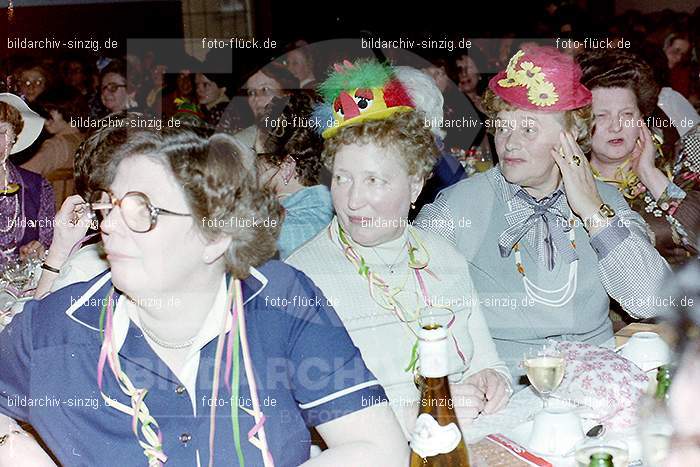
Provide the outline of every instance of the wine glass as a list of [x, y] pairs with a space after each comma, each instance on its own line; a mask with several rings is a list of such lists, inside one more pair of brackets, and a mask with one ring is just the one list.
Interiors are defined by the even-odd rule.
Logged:
[[564, 353], [558, 350], [553, 346], [545, 346], [529, 350], [524, 357], [523, 364], [530, 382], [538, 392], [543, 400], [543, 408], [547, 409], [549, 396], [558, 388], [562, 381], [565, 373], [565, 357]]

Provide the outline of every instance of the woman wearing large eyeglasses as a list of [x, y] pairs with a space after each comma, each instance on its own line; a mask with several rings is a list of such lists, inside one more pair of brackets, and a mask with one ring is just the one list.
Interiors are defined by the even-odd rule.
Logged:
[[17, 88], [26, 101], [33, 105], [40, 95], [49, 88], [49, 77], [50, 75], [44, 67], [38, 64], [33, 64], [20, 70], [17, 81]]
[[[274, 465], [406, 465], [408, 452], [400, 427], [387, 406], [371, 404], [386, 400], [383, 389], [366, 367], [332, 308], [307, 276], [282, 263], [268, 260], [274, 254], [280, 214], [279, 205], [256, 184], [254, 158], [231, 138], [220, 134], [207, 139], [187, 130], [156, 132], [137, 130], [112, 153], [105, 175], [112, 182], [90, 201], [91, 210], [102, 218], [101, 233], [111, 270], [85, 283], [74, 284], [28, 304], [0, 337], [0, 413], [31, 422], [61, 463], [92, 465]], [[330, 449], [309, 461], [310, 427], [316, 427]], [[50, 401], [40, 406], [28, 406], [23, 400]], [[246, 222], [252, 219], [270, 219], [268, 224]]]
[[105, 108], [111, 113], [137, 108], [138, 104], [136, 98], [137, 87], [135, 82], [135, 70], [129, 70], [129, 76], [131, 83], [127, 78], [127, 71], [125, 62], [121, 60], [112, 60], [102, 71], [100, 75], [100, 93], [101, 101]]

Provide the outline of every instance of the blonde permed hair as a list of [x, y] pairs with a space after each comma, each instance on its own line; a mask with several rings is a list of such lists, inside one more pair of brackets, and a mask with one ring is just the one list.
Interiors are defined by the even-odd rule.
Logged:
[[[593, 123], [592, 110], [591, 104], [586, 106], [576, 109], [563, 111], [564, 127], [566, 131], [573, 131], [577, 136], [576, 140], [585, 155], [591, 152], [591, 139]], [[484, 109], [488, 116], [489, 120], [488, 130], [493, 133], [497, 127], [495, 120], [499, 112], [520, 110], [519, 108], [506, 102], [491, 90], [487, 89], [484, 96], [483, 103]]]
[[384, 148], [391, 147], [396, 149], [405, 165], [409, 175], [416, 175], [424, 180], [430, 174], [438, 158], [438, 153], [434, 137], [430, 127], [426, 126], [424, 116], [421, 112], [415, 111], [397, 113], [385, 119], [377, 120], [371, 120], [341, 128], [336, 135], [325, 141], [322, 159], [325, 166], [332, 171], [335, 156], [342, 147], [353, 144], [368, 144], [372, 143]]

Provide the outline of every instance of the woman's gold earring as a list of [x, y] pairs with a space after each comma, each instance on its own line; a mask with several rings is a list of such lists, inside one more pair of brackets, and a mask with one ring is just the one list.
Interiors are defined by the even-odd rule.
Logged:
[[416, 207], [415, 203], [412, 202], [411, 205], [411, 209], [415, 209]]

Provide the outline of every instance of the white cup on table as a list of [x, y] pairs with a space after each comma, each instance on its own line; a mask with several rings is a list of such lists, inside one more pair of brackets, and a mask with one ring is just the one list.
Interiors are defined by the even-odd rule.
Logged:
[[529, 442], [528, 447], [539, 453], [553, 455], [563, 455], [571, 450], [584, 438], [584, 434], [580, 418], [571, 408], [565, 407], [549, 407], [538, 413], [535, 418]]
[[629, 338], [628, 342], [621, 347], [619, 352], [621, 356], [625, 357], [646, 372], [670, 362], [671, 354], [670, 348], [661, 336], [655, 332], [643, 331], [634, 334]]

